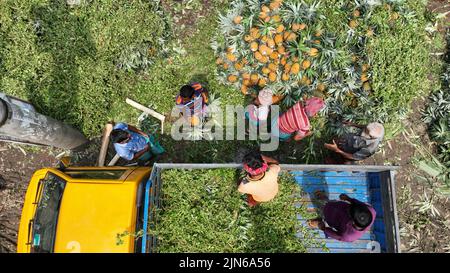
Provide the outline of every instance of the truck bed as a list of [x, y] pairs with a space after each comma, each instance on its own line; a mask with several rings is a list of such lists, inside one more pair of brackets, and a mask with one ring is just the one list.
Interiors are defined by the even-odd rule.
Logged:
[[[302, 188], [304, 192], [301, 202], [312, 212], [316, 211], [318, 202], [315, 198], [314, 194], [318, 189], [328, 194], [330, 200], [339, 200], [340, 193], [345, 193], [351, 197], [371, 204], [377, 212], [377, 216], [371, 230], [365, 234], [361, 239], [351, 243], [341, 242], [331, 238], [326, 238], [323, 232], [319, 231], [318, 235], [323, 244], [327, 247], [328, 251], [332, 253], [368, 253], [387, 252], [387, 248], [385, 222], [385, 218], [393, 217], [389, 213], [385, 214], [383, 210], [381, 184], [381, 172], [351, 171], [290, 171], [297, 182]], [[301, 215], [298, 215], [298, 220], [307, 228], [306, 219], [303, 219]], [[308, 252], [324, 252], [322, 248], [311, 248]]]
[[[307, 249], [311, 253], [365, 253], [400, 252], [400, 245], [395, 196], [394, 177], [396, 167], [377, 166], [343, 165], [281, 165], [282, 170], [290, 172], [304, 191], [299, 205], [306, 205], [310, 212], [314, 212], [318, 206], [314, 196], [314, 191], [321, 190], [328, 194], [330, 200], [338, 200], [341, 193], [346, 193], [351, 197], [371, 204], [377, 212], [377, 216], [371, 230], [363, 235], [359, 240], [351, 243], [341, 242], [330, 238], [326, 238], [324, 232], [316, 230], [318, 243], [326, 248], [319, 247]], [[152, 218], [152, 212], [151, 207], [159, 207], [159, 192], [162, 185], [161, 176], [161, 171], [165, 169], [206, 169], [229, 168], [241, 168], [241, 164], [155, 164], [147, 186], [146, 215]], [[156, 249], [157, 243], [156, 238], [149, 236], [144, 236], [142, 243], [142, 252], [152, 252]], [[307, 220], [298, 215], [298, 221], [307, 228]], [[150, 229], [152, 224], [148, 222]]]

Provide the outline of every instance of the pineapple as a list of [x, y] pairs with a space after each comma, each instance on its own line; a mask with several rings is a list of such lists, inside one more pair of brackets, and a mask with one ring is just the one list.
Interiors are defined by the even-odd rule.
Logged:
[[263, 11], [261, 11], [259, 15], [259, 17], [262, 21], [263, 20], [268, 17], [267, 13]]
[[282, 80], [285, 81], [289, 81], [290, 77], [290, 75], [286, 73], [285, 72], [282, 76]]
[[263, 55], [258, 51], [257, 50], [254, 54], [255, 59], [259, 61], [261, 61], [263, 59]]
[[277, 80], [277, 76], [274, 72], [270, 72], [269, 75], [269, 79], [271, 82], [275, 82]]
[[271, 62], [268, 66], [269, 70], [272, 72], [276, 72], [278, 70], [278, 66], [276, 64], [272, 63]]
[[274, 1], [272, 2], [271, 2], [269, 6], [272, 11], [275, 11], [279, 9], [281, 5], [281, 2], [279, 1]]
[[358, 21], [354, 20], [352, 20], [349, 22], [349, 26], [352, 30], [353, 29], [357, 28], [359, 24]]
[[279, 54], [276, 52], [272, 52], [272, 54], [270, 54], [270, 58], [274, 60], [279, 58]]
[[285, 57], [283, 57], [280, 62], [280, 64], [284, 66], [285, 65], [287, 64], [287, 58]]
[[237, 57], [232, 53], [228, 53], [227, 55], [227, 59], [231, 62], [235, 62], [237, 59]]
[[285, 74], [289, 73], [292, 67], [292, 64], [290, 63], [286, 63], [288, 64], [284, 65], [284, 72]]
[[281, 18], [280, 15], [274, 15], [273, 17], [272, 15], [272, 20], [277, 23], [281, 22]]
[[285, 29], [284, 25], [280, 25], [276, 28], [276, 32], [278, 33], [282, 33], [286, 30]]
[[227, 70], [229, 69], [229, 64], [228, 63], [224, 63], [223, 66], [224, 69]]
[[233, 22], [238, 25], [240, 24], [243, 18], [241, 17], [243, 16], [236, 16], [235, 18], [234, 16]]
[[317, 86], [317, 89], [318, 91], [323, 93], [326, 89], [326, 88], [325, 84], [321, 83], [320, 82]]
[[302, 63], [302, 69], [305, 70], [311, 67], [311, 62], [308, 60], [304, 60]]
[[284, 46], [280, 45], [281, 46], [278, 46], [277, 50], [279, 54], [285, 54], [286, 52], [286, 50]]
[[251, 52], [252, 51], [254, 52], [258, 51], [259, 46], [257, 42], [252, 42], [250, 45]]
[[266, 75], [267, 75], [272, 71], [267, 67], [263, 67], [262, 69], [262, 73]]
[[291, 29], [292, 31], [297, 32], [299, 29], [300, 31], [300, 24], [296, 23], [295, 23], [293, 25], [292, 23]]
[[241, 87], [241, 91], [244, 95], [248, 95], [248, 87], [246, 85], [242, 85]]
[[304, 23], [302, 23], [299, 25], [299, 29], [302, 30], [306, 29], [307, 27], [308, 26]]
[[297, 36], [295, 33], [290, 33], [286, 40], [289, 42], [292, 41], [296, 40]]
[[250, 80], [250, 76], [251, 77], [249, 73], [243, 73], [242, 76], [243, 79], [246, 80]]
[[356, 18], [360, 17], [360, 11], [357, 9], [355, 9], [352, 15], [353, 15], [354, 18]]
[[312, 57], [316, 57], [318, 55], [319, 51], [317, 48], [310, 48], [309, 53], [308, 51], [308, 55]]
[[229, 75], [228, 77], [228, 81], [232, 83], [234, 83], [238, 81], [238, 77], [235, 75]]
[[267, 44], [270, 48], [274, 48], [275, 46], [276, 45], [274, 40], [272, 39], [268, 39]]
[[250, 80], [253, 85], [254, 85], [258, 84], [259, 80], [259, 75], [257, 74], [253, 74], [252, 73], [251, 78]]
[[294, 63], [291, 68], [290, 71], [291, 74], [298, 74], [300, 71], [300, 64], [298, 63]]
[[390, 20], [394, 21], [398, 19], [400, 16], [398, 12], [393, 12], [390, 17]]
[[367, 72], [369, 70], [370, 66], [369, 64], [363, 64], [362, 68], [362, 72]]
[[244, 39], [246, 42], [250, 42], [254, 40], [254, 38], [250, 35], [245, 35]]
[[261, 78], [258, 83], [258, 86], [263, 88], [264, 87], [266, 86], [267, 82], [267, 80], [263, 78]]
[[277, 34], [276, 36], [275, 34], [274, 42], [279, 46], [283, 44], [283, 36], [281, 34]]
[[247, 79], [243, 80], [243, 85], [246, 86], [251, 86], [252, 84], [250, 80], [251, 79]]
[[272, 54], [273, 50], [267, 46], [263, 44], [259, 46], [259, 52], [264, 56]]
[[266, 13], [270, 13], [271, 9], [268, 7], [264, 5], [261, 7], [262, 12]]
[[371, 87], [370, 83], [369, 82], [365, 82], [363, 85], [363, 87], [364, 91], [369, 92], [370, 92], [372, 88]]
[[224, 62], [222, 58], [218, 58], [216, 61], [216, 64], [219, 65], [223, 64]]
[[367, 82], [369, 79], [367, 73], [363, 73], [361, 76], [361, 81], [363, 82]]
[[234, 68], [238, 71], [239, 71], [243, 68], [243, 64], [239, 62], [237, 62], [234, 64]]

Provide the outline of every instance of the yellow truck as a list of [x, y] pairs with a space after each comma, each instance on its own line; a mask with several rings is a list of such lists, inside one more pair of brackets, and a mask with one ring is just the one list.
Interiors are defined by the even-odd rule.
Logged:
[[[174, 169], [192, 170], [197, 169], [240, 169], [242, 164], [190, 164], [156, 163], [151, 167], [70, 167], [67, 160], [63, 160], [60, 168], [47, 168], [35, 172], [31, 180], [26, 194], [18, 236], [18, 252], [100, 252], [104, 253], [125, 252], [150, 253], [157, 252], [158, 238], [151, 233], [144, 232], [155, 228], [157, 221], [156, 209], [163, 209], [160, 196], [164, 182], [161, 175], [165, 170]], [[365, 253], [400, 252], [400, 237], [395, 195], [395, 172], [398, 167], [390, 166], [337, 165], [282, 165], [282, 170], [291, 174], [304, 191], [300, 201], [310, 210], [315, 210], [315, 192], [319, 190], [327, 192], [331, 200], [338, 200], [341, 193], [345, 193], [351, 197], [371, 204], [378, 213], [372, 229], [356, 241], [351, 243], [338, 241], [328, 238], [322, 232], [315, 240], [319, 240], [318, 245], [325, 245], [330, 253]], [[309, 248], [308, 253], [324, 252], [323, 247]], [[306, 220], [301, 216], [297, 219], [303, 227], [308, 228]]]
[[[18, 237], [17, 251], [21, 253], [40, 252], [103, 252], [107, 253], [122, 252], [141, 252], [138, 236], [133, 236], [136, 232], [143, 229], [145, 191], [149, 189], [151, 167], [67, 167], [67, 164], [61, 164], [61, 168], [47, 168], [36, 171], [31, 180], [26, 195], [23, 208]], [[121, 242], [117, 242], [118, 234], [127, 234], [120, 238]]]

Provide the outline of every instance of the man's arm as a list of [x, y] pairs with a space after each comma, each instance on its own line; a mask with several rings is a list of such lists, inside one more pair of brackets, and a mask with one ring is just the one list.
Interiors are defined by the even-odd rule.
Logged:
[[142, 131], [135, 127], [131, 125], [128, 125], [128, 130], [132, 131], [133, 132], [137, 133], [145, 137], [147, 137], [149, 136]]
[[274, 164], [278, 165], [279, 163], [278, 161], [270, 157], [269, 157], [262, 155], [263, 160], [269, 165]]
[[144, 147], [144, 149], [140, 151], [135, 154], [134, 155], [133, 160], [135, 160], [142, 156], [144, 154], [149, 151], [150, 148], [148, 144], [147, 144], [145, 149]]
[[309, 131], [298, 131], [294, 137], [295, 142], [296, 141], [299, 141], [311, 135], [312, 133]]
[[347, 159], [354, 160], [355, 160], [352, 154], [342, 151], [337, 145], [335, 141], [333, 139], [333, 144], [325, 144], [325, 148], [329, 149], [330, 150], [340, 154]]
[[331, 228], [327, 227], [322, 227], [324, 228], [321, 228], [324, 232], [327, 237], [329, 237], [333, 238], [337, 240], [342, 240], [342, 236], [335, 231]]
[[351, 126], [357, 128], [362, 129], [366, 127], [366, 125], [361, 125], [354, 123], [353, 123], [349, 121], [342, 121], [343, 124], [349, 126]]

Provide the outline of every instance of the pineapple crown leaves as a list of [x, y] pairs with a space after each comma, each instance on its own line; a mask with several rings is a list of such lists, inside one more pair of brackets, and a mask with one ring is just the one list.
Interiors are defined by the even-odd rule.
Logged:
[[219, 14], [219, 26], [224, 36], [232, 35], [233, 36], [239, 35], [243, 35], [245, 30], [244, 26], [237, 24], [234, 23], [234, 18], [237, 16], [235, 12], [230, 12], [226, 15]]

